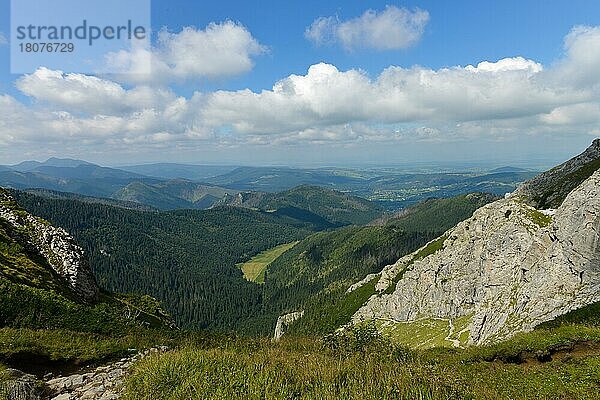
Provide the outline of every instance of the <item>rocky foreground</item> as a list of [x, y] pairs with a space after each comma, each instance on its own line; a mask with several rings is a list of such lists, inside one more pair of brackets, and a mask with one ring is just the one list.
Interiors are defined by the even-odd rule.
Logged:
[[149, 355], [166, 351], [166, 347], [150, 348], [131, 357], [123, 358], [113, 363], [71, 375], [55, 377], [49, 374], [39, 381], [35, 376], [10, 368], [7, 372], [13, 379], [4, 384], [0, 389], [0, 394], [4, 394], [8, 400], [40, 400], [44, 399], [59, 400], [114, 400], [119, 398], [123, 391], [123, 381], [128, 371], [135, 362]]

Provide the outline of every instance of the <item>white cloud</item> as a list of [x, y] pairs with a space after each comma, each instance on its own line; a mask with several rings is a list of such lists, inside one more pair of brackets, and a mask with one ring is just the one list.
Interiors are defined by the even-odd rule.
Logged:
[[393, 6], [387, 6], [383, 12], [377, 12], [373, 10], [368, 10], [359, 17], [345, 21], [340, 21], [335, 17], [322, 17], [315, 20], [305, 31], [305, 37], [318, 45], [339, 43], [345, 48], [349, 50], [360, 48], [371, 48], [379, 50], [390, 50], [407, 48], [417, 43], [420, 39], [429, 20], [429, 12], [418, 9], [411, 11], [405, 8], [400, 8]]
[[[399, 67], [388, 67], [374, 81], [359, 70], [339, 71], [335, 66], [323, 63], [311, 66], [305, 76], [292, 75], [275, 84], [271, 90], [255, 93], [248, 90], [233, 92], [220, 91], [203, 96], [201, 109], [203, 120], [213, 126], [230, 125], [240, 133], [266, 133], [287, 132], [344, 123], [374, 121], [385, 123], [402, 123], [420, 121], [463, 121], [514, 118], [548, 112], [558, 106], [592, 100], [590, 93], [574, 89], [565, 92], [562, 85], [544, 82], [542, 70], [533, 61], [523, 60], [510, 69], [511, 61], [501, 60], [496, 63], [486, 63], [485, 68], [459, 67], [434, 70], [418, 67], [407, 69]], [[523, 65], [532, 66], [525, 69]]]
[[565, 44], [565, 57], [545, 69], [540, 63], [521, 57], [506, 58], [494, 62], [484, 61], [474, 66], [444, 68], [436, 70], [422, 67], [405, 68], [392, 66], [373, 79], [361, 70], [340, 71], [333, 65], [322, 63], [311, 66], [305, 75], [292, 75], [274, 84], [271, 90], [256, 92], [248, 90], [215, 92], [196, 96], [193, 108], [199, 110], [200, 120], [209, 127], [230, 127], [234, 132], [247, 135], [288, 135], [295, 132], [298, 138], [316, 130], [326, 131], [333, 126], [352, 126], [357, 123], [391, 124], [424, 123], [448, 130], [471, 134], [478, 123], [491, 131], [489, 121], [493, 121], [499, 130], [514, 132], [532, 130], [552, 130], [565, 126], [586, 128], [589, 124], [597, 123], [600, 92], [600, 29], [576, 27], [567, 37]]
[[515, 57], [511, 58], [505, 58], [495, 62], [484, 61], [479, 63], [476, 68], [470, 65], [464, 68], [468, 71], [477, 73], [482, 72], [493, 72], [522, 71], [527, 71], [531, 73], [537, 73], [543, 71], [543, 66], [540, 64], [531, 60], [528, 60], [522, 57]]
[[[185, 98], [177, 96], [169, 89], [153, 88], [142, 86], [126, 89], [117, 83], [96, 77], [79, 74], [70, 74], [41, 68], [32, 74], [25, 75], [17, 81], [16, 86], [23, 93], [35, 100], [34, 105], [28, 107], [7, 95], [0, 97], [0, 142], [9, 143], [19, 143], [36, 140], [48, 143], [59, 142], [102, 143], [111, 145], [139, 143], [163, 143], [170, 137], [174, 143], [188, 135], [192, 136], [188, 103]], [[199, 134], [194, 133], [195, 138], [200, 138]]]
[[17, 80], [16, 85], [20, 91], [42, 103], [47, 103], [66, 111], [105, 115], [121, 115], [130, 113], [137, 110], [169, 107], [172, 103], [177, 102], [177, 97], [170, 89], [156, 89], [145, 86], [140, 86], [127, 90], [117, 83], [96, 77], [73, 73], [65, 74], [61, 71], [56, 71], [45, 68], [40, 68], [33, 73], [25, 75]]
[[564, 57], [546, 67], [522, 56], [434, 70], [423, 67], [405, 68], [392, 65], [373, 78], [357, 68], [343, 71], [330, 64], [321, 63], [310, 66], [305, 75], [291, 75], [275, 83], [271, 89], [255, 92], [248, 89], [236, 91], [197, 92], [187, 99], [167, 88], [145, 85], [131, 87], [96, 77], [78, 74], [67, 74], [42, 68], [17, 80], [16, 87], [33, 101], [27, 105], [10, 96], [0, 96], [0, 142], [4, 147], [18, 143], [56, 143], [99, 144], [121, 148], [128, 145], [176, 148], [192, 148], [200, 141], [225, 146], [242, 146], [248, 144], [362, 143], [392, 141], [438, 141], [482, 137], [499, 139], [531, 134], [594, 134], [600, 123], [600, 75], [594, 72], [600, 70], [600, 29], [577, 27], [566, 37]]
[[8, 43], [8, 40], [5, 35], [1, 32], [0, 33], [0, 46], [5, 45], [9, 44]]
[[550, 125], [563, 125], [561, 126], [580, 124], [600, 124], [600, 103], [581, 103], [579, 104], [569, 105], [555, 108], [548, 113], [540, 115], [540, 122]]
[[600, 65], [600, 27], [577, 26], [566, 36], [564, 46], [566, 57], [558, 63], [554, 71], [553, 79], [562, 81], [575, 87], [591, 89], [590, 85], [599, 85], [598, 73]]
[[260, 44], [245, 27], [238, 23], [228, 21], [221, 23], [210, 23], [203, 31], [192, 27], [184, 27], [180, 33], [173, 33], [164, 28], [159, 32], [157, 44], [149, 51], [143, 48], [134, 49], [129, 52], [110, 53], [107, 57], [108, 68], [128, 74], [133, 73], [133, 76], [120, 76], [121, 79], [129, 79], [140, 82], [169, 83], [167, 82], [218, 78], [238, 75], [250, 71], [254, 65], [253, 58], [266, 52], [266, 47]]

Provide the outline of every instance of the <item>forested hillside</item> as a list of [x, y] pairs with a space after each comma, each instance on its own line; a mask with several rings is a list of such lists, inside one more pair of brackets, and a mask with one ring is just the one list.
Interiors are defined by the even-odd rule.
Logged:
[[236, 328], [242, 320], [255, 313], [262, 301], [260, 287], [247, 281], [235, 264], [271, 247], [301, 239], [310, 233], [310, 227], [297, 221], [251, 210], [232, 208], [220, 208], [206, 211], [186, 210], [167, 212], [143, 212], [71, 200], [43, 198], [22, 192], [14, 192], [20, 204], [31, 213], [41, 216], [69, 231], [86, 250], [100, 286], [104, 289], [117, 292], [149, 294], [156, 297], [183, 327], [220, 329], [227, 330]]
[[441, 233], [453, 227], [457, 221], [463, 220], [469, 218], [476, 209], [500, 198], [490, 193], [471, 193], [449, 198], [435, 198], [427, 199], [416, 205], [405, 209], [395, 214], [387, 215], [374, 222], [373, 225], [389, 226], [409, 231], [415, 229], [433, 231]]
[[[80, 257], [81, 249], [76, 245], [71, 243], [67, 233], [51, 226], [46, 222], [28, 214], [0, 187], [0, 328], [68, 329], [83, 332], [122, 334], [138, 326], [171, 327], [171, 319], [162, 312], [159, 304], [148, 296], [121, 295], [98, 291], [85, 257]], [[68, 268], [62, 269], [66, 263]]]
[[209, 210], [181, 210], [166, 212], [132, 210], [70, 199], [38, 197], [26, 192], [14, 192], [17, 199], [27, 210], [67, 229], [87, 251], [100, 287], [115, 292], [148, 294], [157, 298], [182, 327], [245, 331], [251, 333], [269, 333], [278, 315], [300, 308], [306, 309], [306, 316], [297, 328], [313, 332], [328, 331], [346, 320], [355, 309], [339, 300], [349, 301], [343, 294], [348, 286], [368, 273], [379, 272], [382, 268], [434, 238], [494, 197], [482, 194], [463, 196], [452, 199], [431, 200], [383, 222], [383, 226], [351, 227], [313, 234], [275, 260], [268, 269], [264, 287], [247, 281], [236, 264], [274, 246], [303, 239], [318, 229], [329, 226], [325, 220], [315, 223], [301, 217], [280, 212], [266, 212], [234, 207], [222, 207]]
[[431, 199], [389, 219], [379, 222], [379, 226], [349, 227], [334, 231], [317, 233], [307, 238], [275, 260], [269, 267], [266, 273], [264, 289], [263, 313], [254, 325], [249, 324], [247, 328], [264, 332], [273, 327], [278, 315], [299, 310], [305, 310], [305, 316], [292, 326], [294, 332], [308, 334], [329, 332], [347, 322], [363, 300], [362, 292], [369, 296], [369, 291], [359, 290], [347, 296], [344, 294], [350, 285], [361, 279], [367, 274], [379, 272], [385, 266], [394, 262], [402, 256], [419, 248], [459, 222], [471, 216], [476, 209], [496, 198], [491, 195], [478, 193], [449, 199]]
[[146, 183], [142, 181], [135, 181], [115, 192], [112, 196], [113, 198], [147, 205], [163, 210], [184, 209], [206, 209], [211, 207], [228, 194], [232, 194], [237, 193], [234, 191], [181, 179], [176, 179], [157, 183]]
[[383, 207], [374, 202], [334, 190], [314, 186], [302, 185], [292, 189], [277, 193], [253, 192], [246, 192], [227, 197], [220, 203], [241, 207], [257, 209], [268, 211], [286, 211], [292, 215], [295, 209], [297, 213], [302, 211], [311, 213], [338, 226], [355, 224], [360, 225], [365, 224], [381, 216], [386, 211]]

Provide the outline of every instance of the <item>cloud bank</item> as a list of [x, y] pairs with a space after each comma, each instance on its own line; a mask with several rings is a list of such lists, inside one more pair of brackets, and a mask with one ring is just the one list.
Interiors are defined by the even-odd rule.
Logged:
[[[255, 92], [248, 89], [235, 91], [196, 92], [188, 97], [180, 96], [164, 85], [146, 82], [130, 85], [95, 76], [65, 73], [42, 68], [17, 80], [16, 87], [31, 101], [23, 102], [8, 95], [0, 95], [0, 147], [45, 143], [50, 147], [68, 145], [122, 149], [126, 145], [172, 148], [188, 148], [205, 144], [224, 146], [321, 143], [359, 143], [397, 141], [439, 141], [485, 137], [498, 138], [531, 134], [582, 134], [597, 135], [600, 115], [600, 27], [575, 27], [565, 38], [563, 55], [549, 66], [518, 56], [441, 69], [390, 66], [373, 78], [359, 69], [342, 70], [328, 63], [313, 64], [304, 75], [290, 75], [273, 84], [272, 89]], [[195, 57], [187, 55], [187, 43], [205, 43], [214, 30], [245, 30], [233, 23], [224, 23], [201, 31], [184, 29], [180, 34], [164, 33], [162, 47], [166, 53], [180, 52], [180, 58], [174, 57], [167, 66], [164, 79], [209, 76], [224, 68], [221, 56], [210, 58], [211, 65], [196, 66], [186, 61]], [[224, 73], [231, 74], [251, 68], [251, 55], [261, 51], [257, 42], [242, 34], [243, 39], [231, 44], [232, 48], [253, 49], [254, 53], [230, 55], [239, 62]]]

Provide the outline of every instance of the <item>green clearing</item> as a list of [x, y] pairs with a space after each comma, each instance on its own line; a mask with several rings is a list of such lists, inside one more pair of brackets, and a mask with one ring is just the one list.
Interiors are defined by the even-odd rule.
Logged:
[[271, 263], [288, 250], [295, 246], [299, 241], [280, 245], [265, 251], [255, 256], [247, 262], [238, 264], [238, 267], [243, 271], [245, 279], [249, 281], [261, 284], [264, 284], [266, 270]]
[[415, 349], [426, 349], [436, 347], [466, 347], [469, 336], [469, 332], [468, 328], [471, 321], [472, 316], [463, 316], [450, 321], [448, 319], [436, 318], [431, 318], [423, 319], [411, 322], [401, 322], [385, 320], [380, 320], [376, 322], [383, 335], [395, 345], [404, 346]]

